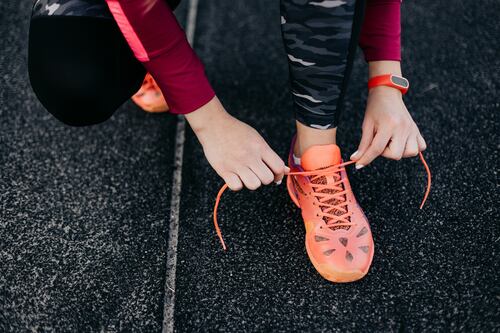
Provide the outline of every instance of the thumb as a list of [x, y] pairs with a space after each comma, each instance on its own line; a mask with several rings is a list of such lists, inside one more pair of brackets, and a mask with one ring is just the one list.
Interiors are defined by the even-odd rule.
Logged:
[[368, 124], [363, 126], [362, 135], [360, 143], [358, 147], [358, 150], [353, 153], [350, 158], [352, 160], [358, 160], [366, 151], [370, 145], [373, 140], [374, 134], [374, 129], [373, 125], [370, 123]]

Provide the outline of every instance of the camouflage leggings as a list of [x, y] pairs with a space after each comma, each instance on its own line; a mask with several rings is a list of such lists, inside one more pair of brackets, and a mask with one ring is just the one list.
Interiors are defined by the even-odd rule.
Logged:
[[349, 78], [363, 16], [364, 6], [364, 0], [281, 0], [281, 24], [283, 37], [288, 58], [291, 81], [291, 91], [293, 96], [296, 119], [307, 126], [319, 129], [325, 129], [332, 128], [337, 126]]

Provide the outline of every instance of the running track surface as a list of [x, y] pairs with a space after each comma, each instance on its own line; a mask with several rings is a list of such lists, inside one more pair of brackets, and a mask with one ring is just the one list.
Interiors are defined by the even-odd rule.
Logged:
[[[185, 132], [175, 287], [175, 305], [164, 298], [167, 269], [167, 253], [177, 117], [144, 114], [128, 101], [107, 123], [89, 128], [69, 128], [55, 121], [41, 106], [28, 85], [26, 57], [30, 2], [9, 1], [0, 3], [0, 265], [0, 331], [158, 332], [172, 327], [177, 331], [452, 331], [483, 332], [500, 330], [500, 290], [498, 281], [500, 242], [498, 205], [499, 89], [498, 25], [494, 14], [500, 11], [498, 1], [468, 2], [424, 1], [404, 3], [403, 69], [413, 86], [406, 102], [428, 142], [427, 158], [434, 175], [431, 196], [423, 212], [417, 208], [425, 187], [425, 173], [416, 158], [396, 163], [381, 159], [361, 171], [349, 172], [354, 190], [372, 225], [377, 249], [368, 277], [354, 284], [333, 285], [321, 279], [308, 261], [303, 244], [304, 231], [298, 211], [288, 198], [284, 186], [224, 194], [220, 209], [220, 224], [230, 251], [223, 253], [212, 228], [211, 209], [221, 181], [209, 167], [191, 130]], [[290, 95], [287, 89], [287, 62], [280, 38], [279, 1], [200, 1], [193, 43], [220, 98], [230, 112], [258, 129], [281, 156], [285, 157], [293, 130]], [[360, 55], [356, 61], [339, 135], [345, 158], [356, 149], [364, 104], [366, 68]], [[162, 325], [164, 309], [175, 309], [172, 322]], [[178, 10], [180, 22], [186, 23], [188, 0]]]

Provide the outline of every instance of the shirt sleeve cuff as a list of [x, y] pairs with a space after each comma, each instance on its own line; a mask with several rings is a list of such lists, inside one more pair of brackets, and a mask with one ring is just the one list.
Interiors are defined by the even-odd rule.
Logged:
[[180, 114], [184, 114], [192, 112], [209, 102], [215, 95], [215, 94], [206, 76], [203, 65], [190, 46], [183, 34], [174, 45], [166, 52], [162, 53], [153, 57], [148, 61], [143, 63], [146, 69], [151, 73], [164, 95], [170, 108], [170, 113]]

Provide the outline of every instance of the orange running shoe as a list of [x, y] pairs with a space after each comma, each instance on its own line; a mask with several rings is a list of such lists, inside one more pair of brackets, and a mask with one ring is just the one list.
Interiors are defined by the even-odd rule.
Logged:
[[[308, 255], [316, 270], [326, 279], [333, 282], [352, 282], [360, 279], [367, 274], [374, 255], [374, 244], [369, 224], [361, 208], [357, 203], [350, 186], [344, 166], [355, 163], [355, 161], [342, 162], [339, 146], [333, 145], [319, 145], [311, 147], [303, 154], [300, 164], [295, 163], [293, 156], [294, 138], [289, 158], [290, 172], [287, 172], [287, 187], [291, 198], [297, 206], [301, 208], [306, 230], [306, 237], [305, 244]], [[213, 221], [216, 232], [223, 249], [227, 250], [218, 221], [218, 207], [223, 193], [229, 188], [225, 183], [220, 189], [216, 198], [213, 213]], [[429, 195], [431, 187], [431, 173], [426, 161], [420, 151], [419, 157], [427, 173], [427, 187], [419, 208], [422, 209]]]
[[147, 112], [156, 113], [167, 112], [169, 109], [168, 105], [160, 89], [151, 75], [147, 73], [144, 79], [142, 86], [136, 94], [132, 96], [132, 100], [142, 109]]
[[287, 181], [288, 193], [296, 205], [301, 208], [306, 231], [305, 245], [309, 257], [316, 270], [326, 279], [333, 282], [352, 282], [360, 279], [367, 274], [374, 255], [374, 244], [369, 224], [367, 219], [354, 196], [344, 167], [354, 161], [342, 163], [340, 149], [336, 144], [313, 146], [306, 150], [302, 156], [300, 165], [296, 164], [291, 151], [289, 159], [290, 172]]

